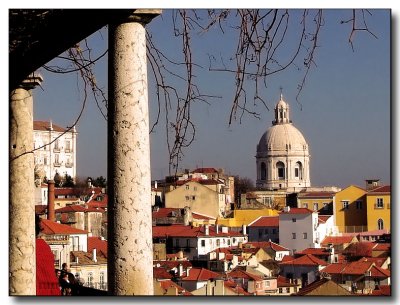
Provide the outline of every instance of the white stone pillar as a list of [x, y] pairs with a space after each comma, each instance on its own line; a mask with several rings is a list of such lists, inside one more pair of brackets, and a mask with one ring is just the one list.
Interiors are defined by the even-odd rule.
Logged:
[[136, 10], [130, 18], [123, 23], [115, 25], [109, 25], [109, 93], [108, 116], [108, 170], [109, 192], [109, 209], [108, 246], [109, 254], [108, 273], [109, 293], [113, 295], [153, 295], [153, 269], [151, 199], [151, 186], [149, 124], [147, 81], [146, 39], [145, 24], [160, 13], [160, 10]]
[[10, 174], [9, 197], [10, 195], [9, 216], [9, 290], [10, 295], [36, 295], [36, 277], [35, 242], [36, 238], [35, 233], [35, 214], [34, 191], [34, 155], [33, 151], [34, 147], [33, 130], [33, 99], [31, 90], [42, 82], [41, 76], [30, 76], [21, 86], [10, 93], [10, 137], [9, 142]]

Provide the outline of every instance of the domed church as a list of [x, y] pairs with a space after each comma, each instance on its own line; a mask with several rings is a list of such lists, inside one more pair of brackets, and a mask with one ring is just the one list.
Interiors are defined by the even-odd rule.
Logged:
[[280, 99], [275, 107], [275, 119], [272, 124], [262, 136], [257, 147], [256, 161], [257, 167], [257, 174], [256, 187], [268, 190], [286, 189], [288, 191], [290, 189], [296, 191], [310, 186], [309, 162], [310, 158], [309, 147], [303, 135], [292, 123], [290, 119], [290, 107], [283, 99], [282, 93]]

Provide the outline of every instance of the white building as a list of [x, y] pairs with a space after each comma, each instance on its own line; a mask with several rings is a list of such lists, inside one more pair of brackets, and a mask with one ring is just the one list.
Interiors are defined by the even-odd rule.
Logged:
[[283, 100], [282, 93], [280, 99], [275, 107], [275, 120], [271, 123], [273, 124], [262, 136], [257, 147], [256, 161], [257, 167], [257, 175], [256, 186], [262, 188], [271, 190], [276, 189], [286, 189], [296, 191], [310, 186], [309, 160], [310, 158], [309, 147], [303, 135], [292, 123], [290, 119], [290, 112], [289, 105]]
[[[54, 179], [54, 175], [58, 173], [63, 177], [67, 174], [75, 179], [76, 175], [76, 147], [77, 133], [74, 126], [69, 132], [67, 129], [46, 121], [34, 121], [34, 149], [35, 147], [34, 156], [35, 168], [38, 175], [37, 179], [42, 179], [45, 177], [48, 179]], [[50, 143], [50, 145], [45, 145]]]
[[319, 235], [318, 228], [319, 221], [318, 217], [318, 213], [305, 208], [294, 208], [286, 207], [279, 215], [279, 244], [291, 250], [293, 253], [308, 248], [319, 248], [321, 239]]

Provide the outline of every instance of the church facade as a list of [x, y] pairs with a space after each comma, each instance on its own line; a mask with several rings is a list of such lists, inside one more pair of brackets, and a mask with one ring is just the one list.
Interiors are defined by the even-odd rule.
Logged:
[[299, 191], [310, 186], [310, 157], [309, 146], [302, 133], [295, 127], [290, 119], [290, 107], [284, 100], [281, 93], [280, 99], [274, 108], [275, 118], [272, 124], [262, 136], [257, 147], [256, 159], [257, 173], [257, 177], [256, 184], [257, 188], [267, 190], [274, 190]]

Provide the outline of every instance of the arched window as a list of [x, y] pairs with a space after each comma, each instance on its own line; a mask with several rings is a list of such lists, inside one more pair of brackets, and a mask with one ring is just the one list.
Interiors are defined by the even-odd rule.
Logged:
[[303, 170], [302, 167], [302, 163], [298, 161], [299, 162], [296, 162], [294, 169], [294, 175], [295, 179], [303, 180], [301, 179], [303, 179], [302, 174]]
[[377, 221], [378, 226], [378, 230], [383, 230], [384, 226], [383, 220], [382, 219], [378, 219], [378, 223]]
[[278, 180], [282, 180], [285, 179], [285, 166], [283, 162], [279, 161], [280, 162], [277, 162], [276, 166], [277, 170], [277, 174]]
[[261, 162], [260, 170], [261, 172], [261, 180], [266, 180], [266, 166], [265, 162]]

